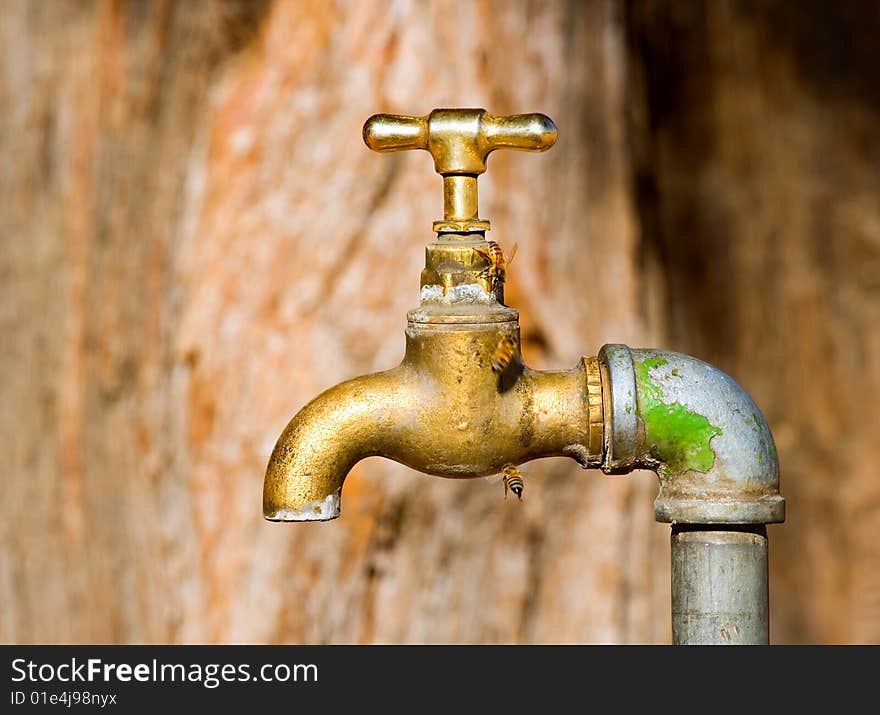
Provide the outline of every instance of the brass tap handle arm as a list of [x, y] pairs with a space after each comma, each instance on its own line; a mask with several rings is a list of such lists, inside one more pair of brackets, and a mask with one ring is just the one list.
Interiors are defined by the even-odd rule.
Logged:
[[444, 220], [434, 223], [434, 230], [462, 233], [489, 229], [489, 221], [478, 219], [477, 176], [486, 171], [487, 155], [496, 149], [507, 148], [538, 152], [547, 150], [556, 142], [557, 128], [550, 118], [539, 113], [504, 116], [494, 116], [481, 109], [436, 109], [424, 117], [382, 114], [371, 116], [363, 127], [363, 138], [369, 148], [379, 152], [421, 149], [431, 152], [437, 172], [444, 178]]

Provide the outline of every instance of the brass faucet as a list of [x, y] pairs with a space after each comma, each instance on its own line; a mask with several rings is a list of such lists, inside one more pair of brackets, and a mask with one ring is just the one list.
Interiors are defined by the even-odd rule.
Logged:
[[[263, 516], [276, 521], [325, 521], [338, 517], [344, 478], [356, 463], [367, 456], [383, 456], [428, 474], [451, 478], [473, 478], [497, 474], [542, 456], [568, 456], [582, 466], [616, 474], [644, 467], [658, 472], [661, 488], [655, 503], [655, 518], [675, 524], [756, 525], [784, 520], [784, 501], [779, 493], [778, 464], [773, 439], [761, 413], [743, 389], [731, 377], [696, 359], [678, 353], [605, 345], [596, 357], [583, 357], [572, 370], [534, 371], [522, 363], [518, 312], [504, 303], [505, 258], [498, 244], [485, 240], [490, 221], [478, 217], [477, 177], [486, 170], [487, 154], [502, 148], [544, 152], [556, 142], [557, 126], [542, 113], [497, 117], [481, 109], [437, 109], [424, 117], [376, 115], [367, 120], [362, 134], [368, 147], [379, 152], [418, 149], [429, 151], [443, 180], [444, 218], [433, 225], [437, 239], [426, 247], [426, 263], [421, 275], [421, 304], [408, 313], [405, 356], [399, 367], [344, 382], [320, 394], [291, 420], [277, 442], [266, 472], [263, 496]], [[760, 613], [756, 632], [743, 622], [743, 638], [761, 641]]]

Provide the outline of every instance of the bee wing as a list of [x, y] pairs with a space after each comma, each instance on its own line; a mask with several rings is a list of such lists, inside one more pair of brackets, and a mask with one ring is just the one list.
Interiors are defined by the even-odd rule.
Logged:
[[517, 253], [518, 247], [518, 242], [515, 242], [510, 252], [510, 255], [506, 259], [506, 267], [509, 267], [512, 263]]

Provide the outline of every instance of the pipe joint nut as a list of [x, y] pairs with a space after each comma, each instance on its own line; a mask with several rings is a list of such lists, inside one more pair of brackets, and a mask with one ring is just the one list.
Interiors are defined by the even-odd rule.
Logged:
[[628, 346], [621, 344], [609, 344], [602, 347], [598, 356], [603, 388], [604, 442], [604, 452], [601, 467], [602, 471], [608, 474], [626, 473], [637, 465], [639, 444], [638, 429], [639, 423], [637, 411], [635, 371], [631, 352]]

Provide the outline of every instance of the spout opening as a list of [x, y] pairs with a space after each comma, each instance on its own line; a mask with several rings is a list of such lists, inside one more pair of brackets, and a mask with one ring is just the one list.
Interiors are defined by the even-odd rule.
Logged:
[[339, 517], [341, 510], [341, 490], [328, 495], [323, 499], [314, 500], [298, 507], [285, 507], [269, 504], [264, 504], [264, 518], [269, 521], [284, 522], [329, 521]]

